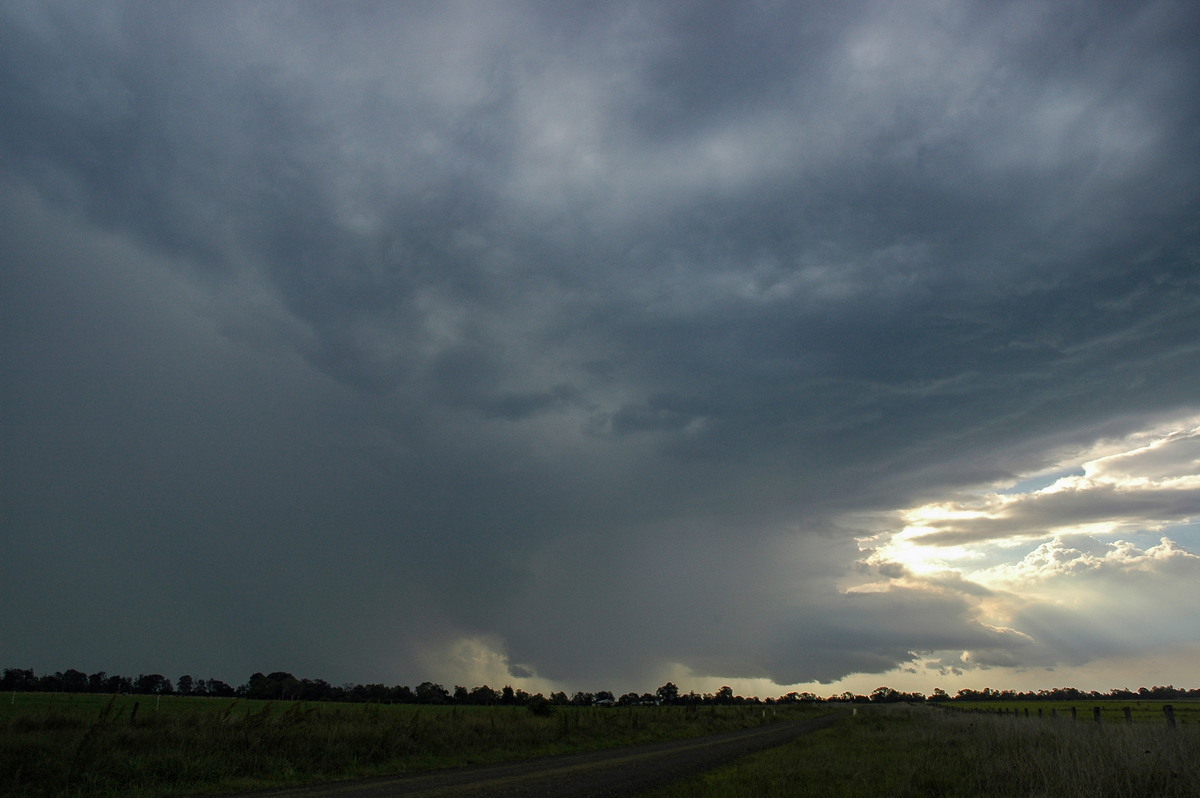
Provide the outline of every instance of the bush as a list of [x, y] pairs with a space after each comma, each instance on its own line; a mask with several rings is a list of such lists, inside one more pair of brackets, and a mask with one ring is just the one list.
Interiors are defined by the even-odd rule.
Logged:
[[554, 708], [550, 700], [539, 693], [531, 698], [527, 708], [535, 715], [544, 717], [552, 715]]

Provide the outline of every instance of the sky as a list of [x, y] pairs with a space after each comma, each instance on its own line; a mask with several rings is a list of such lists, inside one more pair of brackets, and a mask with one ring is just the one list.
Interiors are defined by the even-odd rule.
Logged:
[[256, 670], [345, 683], [511, 685], [534, 691], [651, 691], [668, 680], [700, 693], [728, 684], [743, 695], [902, 689], [1200, 686], [1200, 76], [1200, 7], [1190, 2], [404, 2], [79, 2], [8, 0], [0, 19], [0, 667], [246, 680]]

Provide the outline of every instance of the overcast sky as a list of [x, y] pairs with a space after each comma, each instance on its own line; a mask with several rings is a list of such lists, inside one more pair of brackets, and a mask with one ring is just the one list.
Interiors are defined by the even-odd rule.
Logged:
[[214, 3], [9, 1], [0, 6], [0, 316], [2, 367], [0, 666], [216, 677], [238, 685], [256, 670], [343, 681], [644, 692], [671, 678], [685, 690], [729, 684], [747, 694], [875, 688], [1200, 686], [1200, 7], [1191, 2], [597, 2]]

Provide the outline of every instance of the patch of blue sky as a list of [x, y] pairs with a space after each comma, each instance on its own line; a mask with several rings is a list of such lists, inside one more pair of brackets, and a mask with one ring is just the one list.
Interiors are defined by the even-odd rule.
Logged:
[[1200, 519], [1186, 523], [1169, 525], [1161, 529], [1145, 530], [1140, 530], [1133, 532], [1125, 532], [1109, 535], [1096, 535], [1097, 539], [1105, 543], [1113, 543], [1119, 540], [1125, 540], [1133, 543], [1143, 550], [1159, 543], [1163, 537], [1169, 538], [1183, 548], [1193, 553], [1200, 554]]

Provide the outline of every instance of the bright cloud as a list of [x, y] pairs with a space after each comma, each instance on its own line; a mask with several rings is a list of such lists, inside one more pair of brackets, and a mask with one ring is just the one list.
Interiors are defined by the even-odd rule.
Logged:
[[[1200, 428], [1191, 417], [1172, 430], [1156, 430], [1149, 442], [1145, 431], [1126, 438], [1123, 449], [1081, 462], [1082, 475], [1063, 476], [1042, 489], [1021, 493], [990, 493], [919, 506], [899, 513], [905, 528], [891, 539], [880, 555], [912, 563], [916, 566], [968, 554], [964, 545], [983, 543], [1015, 544], [1074, 534], [1107, 535], [1146, 530], [1160, 530], [1200, 515]], [[957, 548], [934, 556], [928, 548]], [[1096, 448], [1106, 452], [1117, 446], [1107, 441]], [[1059, 469], [1071, 468], [1064, 462]]]
[[1161, 610], [1182, 599], [1190, 604], [1200, 599], [1200, 557], [1165, 535], [1149, 546], [1115, 536], [1170, 531], [1200, 514], [1200, 429], [1191, 417], [1095, 445], [1077, 461], [1056, 463], [1052, 471], [1071, 473], [1029, 492], [992, 492], [922, 505], [896, 514], [905, 525], [899, 532], [885, 532], [863, 540], [865, 564], [877, 578], [858, 589], [889, 593], [898, 589], [961, 593], [973, 603], [972, 617], [980, 624], [1012, 633], [1006, 644], [946, 653], [936, 660], [939, 668], [1030, 667], [1083, 662], [1170, 643], [1181, 634], [1190, 639], [1200, 636], [1200, 620]]

